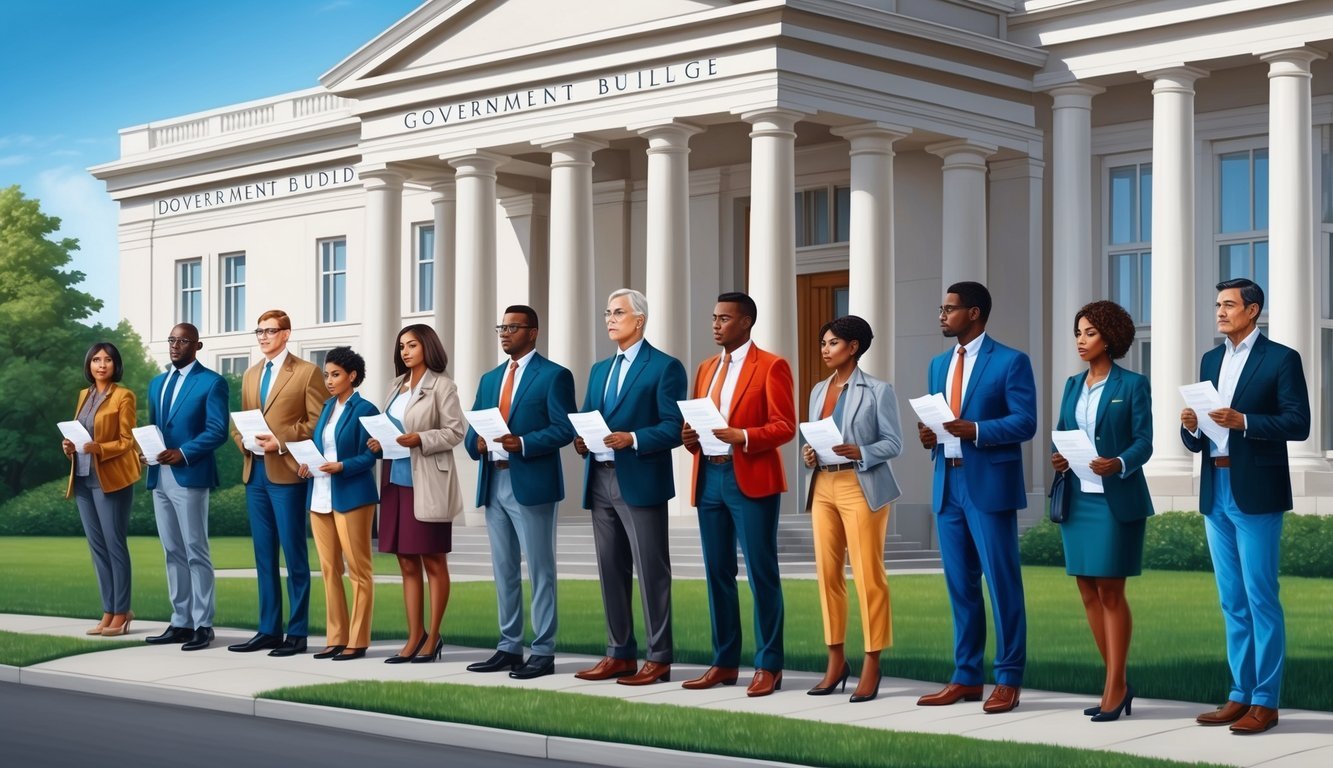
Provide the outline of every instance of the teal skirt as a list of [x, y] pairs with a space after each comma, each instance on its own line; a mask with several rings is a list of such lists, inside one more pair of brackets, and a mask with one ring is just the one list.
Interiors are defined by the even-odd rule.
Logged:
[[1111, 512], [1103, 494], [1083, 493], [1076, 479], [1072, 484], [1072, 500], [1069, 519], [1061, 525], [1067, 573], [1076, 576], [1110, 578], [1117, 578], [1141, 575], [1146, 518], [1127, 523], [1118, 521]]

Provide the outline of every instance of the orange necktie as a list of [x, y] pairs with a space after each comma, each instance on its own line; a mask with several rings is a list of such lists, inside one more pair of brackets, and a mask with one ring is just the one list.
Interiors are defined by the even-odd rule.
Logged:
[[721, 411], [721, 395], [724, 382], [728, 372], [731, 361], [731, 354], [725, 355], [723, 363], [712, 387], [710, 393], [710, 398]]
[[957, 351], [958, 357], [951, 386], [950, 399], [950, 405], [955, 418], [959, 418], [961, 410], [961, 403], [963, 396], [964, 369], [966, 349], [960, 346]]
[[519, 365], [517, 361], [511, 361], [509, 368], [502, 390], [498, 407], [504, 420], [508, 420], [513, 391], [513, 387], [515, 372]]

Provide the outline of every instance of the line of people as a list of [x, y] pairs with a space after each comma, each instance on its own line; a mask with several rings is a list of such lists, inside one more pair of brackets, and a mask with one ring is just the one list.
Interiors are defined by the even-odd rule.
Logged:
[[[682, 445], [693, 457], [691, 501], [697, 508], [707, 581], [714, 658], [705, 673], [681, 684], [691, 690], [738, 683], [743, 630], [737, 586], [739, 544], [753, 598], [754, 668], [747, 695], [768, 696], [782, 685], [784, 606], [777, 556], [778, 509], [787, 485], [779, 449], [797, 436], [798, 422], [790, 364], [751, 341], [759, 308], [744, 292], [721, 293], [712, 314], [713, 339], [722, 351], [699, 364], [691, 388], [682, 362], [647, 343], [648, 302], [641, 292], [621, 288], [609, 296], [604, 323], [617, 353], [592, 365], [581, 411], [600, 411], [610, 432], [600, 444], [586, 445], [569, 420], [576, 408], [573, 375], [536, 352], [541, 323], [531, 306], [510, 305], [495, 329], [507, 361], [482, 376], [473, 409], [498, 408], [510, 432], [491, 444], [465, 422], [443, 344], [427, 324], [400, 330], [384, 414], [400, 431], [407, 458], [383, 459], [378, 489], [372, 471], [384, 450], [359, 420], [381, 411], [357, 393], [365, 378], [365, 360], [346, 346], [329, 352], [323, 370], [288, 353], [291, 319], [278, 309], [261, 314], [255, 334], [264, 359], [244, 373], [241, 408], [261, 410], [273, 434], [232, 438], [245, 456], [243, 474], [258, 577], [259, 632], [228, 650], [286, 656], [307, 652], [309, 585], [305, 520], [310, 519], [326, 588], [327, 646], [313, 656], [340, 661], [362, 658], [369, 644], [373, 591], [370, 545], [376, 503], [379, 507], [379, 550], [398, 555], [408, 628], [407, 643], [386, 663], [428, 663], [441, 655], [440, 627], [448, 601], [452, 521], [463, 509], [452, 448], [460, 443], [480, 468], [475, 505], [484, 508], [493, 561], [501, 637], [492, 656], [467, 668], [526, 680], [553, 673], [557, 620], [555, 551], [557, 506], [565, 497], [559, 449], [571, 443], [584, 462], [583, 506], [591, 515], [606, 625], [606, 656], [576, 677], [635, 686], [670, 681], [673, 649], [667, 503], [675, 494], [671, 450]], [[939, 310], [941, 332], [956, 343], [927, 366], [926, 390], [943, 396], [954, 416], [938, 432], [918, 422], [918, 440], [933, 460], [932, 501], [954, 626], [954, 675], [940, 691], [919, 698], [922, 707], [982, 700], [986, 619], [981, 583], [985, 577], [996, 634], [993, 688], [982, 709], [997, 714], [1018, 707], [1026, 664], [1026, 615], [1018, 554], [1017, 511], [1027, 506], [1021, 446], [1036, 435], [1036, 389], [1029, 357], [985, 333], [993, 302], [985, 285], [962, 281], [948, 287]], [[1217, 323], [1225, 342], [1203, 356], [1199, 378], [1216, 383], [1224, 407], [1203, 415], [1231, 432], [1222, 446], [1201, 433], [1194, 410], [1181, 411], [1181, 440], [1203, 458], [1201, 498], [1226, 630], [1232, 688], [1227, 703], [1197, 721], [1255, 734], [1276, 725], [1285, 639], [1276, 577], [1282, 512], [1292, 507], [1285, 443], [1309, 435], [1309, 404], [1299, 355], [1257, 331], [1264, 298], [1260, 286], [1242, 278], [1218, 284]], [[843, 564], [850, 561], [860, 608], [865, 655], [851, 702], [875, 700], [881, 677], [880, 653], [892, 644], [891, 604], [883, 557], [890, 506], [901, 494], [890, 463], [904, 450], [895, 388], [857, 367], [875, 335], [863, 318], [845, 315], [821, 326], [818, 347], [830, 374], [808, 394], [808, 421], [833, 420], [843, 438], [830, 462], [803, 444], [828, 666], [810, 696], [844, 691], [852, 669], [844, 651], [849, 611]], [[1124, 580], [1140, 573], [1146, 517], [1154, 514], [1142, 468], [1153, 452], [1148, 379], [1116, 364], [1134, 342], [1134, 320], [1112, 301], [1084, 306], [1074, 318], [1073, 338], [1087, 370], [1068, 378], [1055, 429], [1084, 431], [1097, 452], [1089, 467], [1102, 481], [1102, 494], [1073, 485], [1071, 511], [1062, 528], [1068, 573], [1075, 576], [1093, 639], [1107, 669], [1101, 700], [1084, 713], [1100, 723], [1131, 714], [1134, 692], [1126, 673], [1132, 625]], [[207, 537], [208, 491], [219, 483], [213, 454], [227, 439], [227, 383], [198, 363], [199, 331], [180, 323], [167, 339], [172, 366], [149, 385], [149, 412], [167, 447], [147, 469], [173, 602], [170, 628], [146, 641], [197, 650], [210, 645], [215, 604]], [[122, 364], [113, 344], [90, 348], [76, 416], [94, 439], [80, 450], [66, 439], [75, 496], [91, 549], [105, 614], [91, 634], [122, 635], [131, 621], [126, 523], [140, 461], [134, 446], [135, 394], [118, 385]], [[683, 419], [679, 401], [710, 399], [726, 423], [703, 436]], [[531, 575], [533, 641], [525, 658], [521, 561]], [[327, 462], [315, 468], [296, 462], [286, 445], [312, 439]], [[632, 593], [637, 575], [646, 635], [642, 650], [634, 631]], [[287, 565], [288, 616], [283, 622], [279, 550]], [[1051, 466], [1063, 473], [1070, 463], [1052, 449]], [[351, 613], [341, 581], [345, 569], [351, 581]]]

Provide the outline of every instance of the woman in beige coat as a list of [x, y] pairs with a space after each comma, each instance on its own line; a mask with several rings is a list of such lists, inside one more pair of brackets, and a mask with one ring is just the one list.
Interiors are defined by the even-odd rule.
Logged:
[[[463, 438], [466, 428], [454, 381], [444, 373], [448, 357], [438, 336], [428, 325], [416, 324], [403, 328], [398, 334], [394, 357], [397, 376], [383, 412], [405, 433], [396, 442], [410, 449], [410, 457], [386, 462], [382, 470], [379, 551], [396, 554], [402, 576], [409, 637], [400, 653], [387, 659], [385, 663], [428, 662], [438, 658], [443, 645], [439, 630], [451, 590], [446, 556], [451, 549], [452, 520], [464, 509], [455, 469], [453, 449]], [[423, 622], [423, 570], [429, 584], [430, 624]], [[380, 443], [373, 438], [367, 442], [372, 451], [382, 452]]]

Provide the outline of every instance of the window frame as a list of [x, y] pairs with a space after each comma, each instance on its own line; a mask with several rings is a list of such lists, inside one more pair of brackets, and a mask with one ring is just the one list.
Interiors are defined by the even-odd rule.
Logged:
[[[247, 324], [245, 307], [246, 291], [246, 281], [243, 273], [247, 266], [246, 252], [242, 250], [218, 254], [220, 295], [219, 306], [219, 324], [222, 333], [243, 333]], [[228, 267], [238, 258], [242, 272], [242, 279], [234, 282], [228, 282]], [[233, 302], [235, 302], [235, 311], [233, 312]]]
[[[1113, 301], [1121, 297], [1112, 295], [1113, 279], [1113, 265], [1118, 257], [1132, 255], [1137, 276], [1134, 287], [1140, 307], [1125, 307], [1135, 319], [1135, 339], [1121, 365], [1149, 376], [1151, 369], [1151, 266], [1152, 252], [1151, 221], [1148, 232], [1143, 232], [1143, 168], [1152, 166], [1152, 152], [1148, 150], [1102, 156], [1099, 211], [1101, 222], [1100, 248], [1102, 260], [1101, 271], [1106, 296]], [[1135, 194], [1131, 210], [1133, 220], [1131, 226], [1136, 239], [1120, 243], [1112, 243], [1113, 231], [1111, 185], [1114, 171], [1129, 166], [1134, 167]], [[1145, 260], [1148, 266], [1147, 275], [1142, 274]]]
[[[434, 286], [436, 262], [435, 253], [435, 227], [433, 221], [413, 223], [412, 228], [412, 248], [411, 311], [415, 313], [433, 312], [435, 305]], [[423, 247], [423, 236], [429, 230], [431, 243], [430, 254], [426, 253]], [[423, 280], [422, 270], [428, 264], [430, 268], [430, 281]], [[428, 305], [422, 301], [424, 292], [428, 292], [430, 301]]]
[[[348, 251], [347, 236], [342, 235], [317, 239], [316, 246], [317, 274], [316, 325], [329, 325], [347, 322], [348, 306]], [[343, 264], [341, 270], [336, 268], [336, 252], [335, 247], [337, 243], [342, 243], [343, 255]], [[338, 316], [336, 303], [339, 285], [336, 281], [340, 275], [341, 279], [342, 314]], [[334, 259], [334, 269], [325, 270], [326, 247]], [[326, 304], [330, 299], [330, 281], [333, 281], [333, 305]]]
[[[191, 323], [203, 333], [204, 329], [203, 280], [203, 257], [194, 257], [174, 261], [175, 293], [175, 323]], [[191, 286], [186, 284], [186, 270], [192, 267], [194, 282]], [[192, 307], [193, 315], [189, 314]]]

